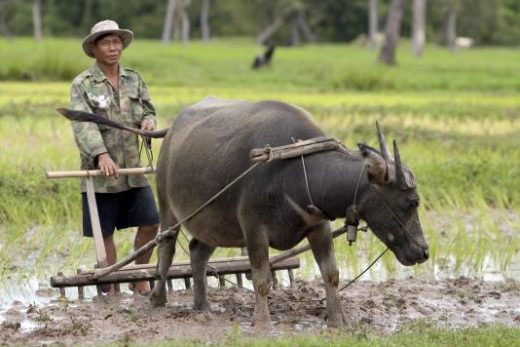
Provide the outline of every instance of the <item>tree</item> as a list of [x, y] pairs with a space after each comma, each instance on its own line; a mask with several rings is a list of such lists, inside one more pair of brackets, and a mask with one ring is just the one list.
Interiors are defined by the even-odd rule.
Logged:
[[379, 60], [383, 63], [387, 65], [396, 65], [395, 53], [400, 33], [400, 30], [404, 5], [404, 0], [392, 0], [390, 10], [387, 16], [385, 31], [385, 39], [384, 44], [381, 50]]
[[414, 0], [413, 2], [412, 17], [413, 15], [412, 24], [412, 51], [415, 56], [420, 56], [423, 52], [425, 41], [426, 13], [426, 4], [427, 0]]
[[163, 43], [168, 43], [171, 41], [171, 37], [174, 17], [176, 2], [176, 0], [168, 0], [167, 8], [165, 12], [164, 22], [161, 41]]
[[210, 37], [209, 17], [210, 3], [211, 0], [202, 0], [202, 3], [200, 15], [201, 37], [202, 41], [206, 42], [209, 41]]
[[[312, 42], [316, 41], [316, 37], [308, 25], [307, 22], [305, 13], [306, 7], [302, 0], [281, 0], [276, 2], [273, 11], [274, 19], [271, 24], [266, 27], [257, 37], [257, 42], [264, 44], [285, 24], [288, 24], [290, 33], [289, 42], [290, 45], [300, 45], [302, 34], [306, 41]], [[261, 3], [261, 11], [262, 17], [266, 18], [267, 6]]]
[[9, 37], [11, 36], [11, 33], [8, 27], [7, 22], [7, 18], [8, 8], [10, 4], [11, 0], [0, 0], [0, 35], [6, 36]]
[[449, 2], [448, 13], [446, 23], [446, 42], [448, 47], [452, 52], [456, 51], [457, 24], [458, 0], [452, 0]]
[[42, 10], [42, 5], [41, 0], [33, 0], [32, 14], [33, 20], [34, 36], [37, 41], [41, 41], [43, 39], [42, 24], [42, 18], [41, 14]]
[[373, 50], [377, 48], [377, 44], [378, 26], [378, 0], [369, 0], [369, 31], [368, 29], [369, 35], [369, 48]]
[[175, 40], [181, 40], [185, 45], [189, 43], [190, 31], [190, 20], [188, 15], [187, 10], [191, 4], [191, 0], [177, 0], [177, 3], [175, 7], [174, 16], [174, 20], [173, 25], [174, 33], [173, 35]]
[[188, 8], [191, 4], [191, 0], [168, 0], [165, 16], [161, 41], [168, 44], [171, 40], [173, 30], [173, 38], [176, 40], [181, 40], [185, 44], [189, 43], [190, 29], [190, 20], [187, 11]]

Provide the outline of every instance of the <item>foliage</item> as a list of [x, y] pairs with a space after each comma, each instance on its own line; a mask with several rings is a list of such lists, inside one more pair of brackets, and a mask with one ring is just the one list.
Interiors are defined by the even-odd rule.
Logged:
[[[233, 0], [211, 2], [210, 19], [211, 33], [217, 37], [232, 36], [254, 36], [275, 20], [280, 14], [299, 8], [304, 9], [310, 28], [317, 33], [320, 41], [349, 41], [367, 32], [367, 0], [257, 0], [251, 1]], [[139, 38], [160, 38], [167, 0], [83, 0], [73, 1], [45, 0], [43, 4], [43, 27], [46, 36], [85, 36], [95, 22], [108, 18], [116, 19], [122, 27], [131, 28]], [[458, 27], [459, 35], [472, 37], [479, 44], [490, 44], [514, 45], [520, 43], [520, 26], [517, 19], [520, 14], [520, 6], [518, 0], [459, 0]], [[6, 26], [14, 36], [32, 36], [31, 0], [11, 0], [3, 7], [6, 14]], [[428, 2], [428, 10], [427, 31], [432, 39], [442, 37], [447, 10], [455, 0], [437, 0]], [[194, 26], [193, 37], [197, 37], [199, 33], [200, 0], [194, 0], [189, 10], [189, 16]], [[411, 5], [412, 1], [408, 1], [403, 22], [403, 35], [409, 35], [411, 24]], [[380, 31], [384, 31], [384, 20], [388, 6], [388, 1], [379, 1]], [[278, 33], [276, 44], [285, 44], [290, 33], [286, 27]]]

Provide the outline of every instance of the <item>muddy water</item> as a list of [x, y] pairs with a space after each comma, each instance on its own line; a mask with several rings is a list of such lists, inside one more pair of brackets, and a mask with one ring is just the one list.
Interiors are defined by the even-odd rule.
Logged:
[[[121, 297], [96, 299], [94, 287], [86, 287], [86, 300], [78, 301], [76, 288], [67, 289], [67, 300], [60, 300], [57, 290], [49, 287], [50, 276], [57, 273], [62, 262], [55, 258], [40, 276], [28, 274], [20, 264], [8, 277], [0, 281], [0, 341], [8, 343], [49, 343], [60, 341], [67, 343], [121, 341], [151, 341], [166, 338], [193, 339], [210, 334], [219, 342], [238, 329], [242, 334], [252, 333], [250, 323], [254, 302], [251, 282], [244, 281], [245, 289], [233, 288], [229, 282], [227, 289], [217, 289], [218, 281], [214, 278], [208, 279], [212, 312], [208, 314], [196, 313], [191, 310], [192, 292], [184, 290], [183, 281], [174, 281], [174, 293], [170, 293], [168, 307], [152, 310], [146, 297], [134, 296], [123, 284]], [[354, 327], [364, 326], [383, 334], [390, 333], [408, 323], [425, 320], [438, 326], [459, 327], [490, 323], [520, 326], [520, 256], [518, 252], [504, 271], [490, 254], [485, 256], [478, 268], [457, 264], [457, 256], [444, 256], [442, 261], [413, 267], [405, 267], [398, 265], [388, 268], [388, 261], [380, 261], [356, 283], [341, 294], [344, 309], [350, 316]], [[295, 288], [289, 288], [289, 279], [286, 271], [277, 274], [281, 288], [271, 293], [270, 308], [274, 328], [271, 334], [316, 333], [326, 326], [324, 304], [315, 300], [323, 297], [321, 281], [315, 280], [320, 272], [310, 254], [301, 256], [301, 268], [294, 274], [299, 280]], [[364, 244], [360, 243], [355, 256], [359, 264], [352, 267], [352, 258], [337, 252], [342, 284], [353, 277], [377, 256], [377, 251], [370, 259], [365, 254]], [[236, 278], [229, 276], [228, 280], [233, 283]], [[389, 252], [385, 257], [394, 258]], [[504, 230], [509, 233], [515, 230]]]
[[[209, 294], [211, 313], [198, 313], [191, 310], [192, 292], [183, 290], [170, 293], [166, 307], [153, 309], [146, 298], [125, 293], [118, 297], [106, 297], [73, 302], [51, 299], [45, 303], [27, 306], [17, 302], [4, 315], [4, 319], [0, 326], [0, 341], [5, 343], [32, 344], [50, 344], [56, 342], [68, 344], [103, 342], [134, 342], [161, 341], [165, 339], [186, 340], [196, 340], [206, 342], [221, 342], [238, 333], [248, 335], [253, 332], [250, 324], [254, 306], [254, 293], [246, 289], [230, 288], [221, 289], [211, 288]], [[455, 280], [427, 281], [413, 279], [401, 280], [390, 280], [379, 283], [363, 281], [355, 283], [346, 291], [341, 293], [342, 305], [354, 330], [371, 331], [381, 334], [388, 334], [413, 322], [443, 327], [455, 328], [494, 323], [520, 327], [520, 284], [512, 281], [493, 283], [467, 278], [460, 278]], [[326, 328], [326, 315], [324, 304], [319, 301], [325, 294], [320, 281], [297, 281], [295, 288], [282, 288], [271, 292], [269, 303], [273, 327], [271, 335], [288, 334], [315, 334]]]

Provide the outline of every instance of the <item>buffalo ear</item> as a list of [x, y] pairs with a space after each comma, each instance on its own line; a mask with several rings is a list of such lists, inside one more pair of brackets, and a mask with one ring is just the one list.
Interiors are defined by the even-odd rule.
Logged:
[[363, 144], [357, 144], [365, 161], [366, 168], [369, 181], [372, 183], [381, 185], [389, 182], [389, 172], [387, 164], [385, 160], [378, 151], [371, 147], [367, 145]]

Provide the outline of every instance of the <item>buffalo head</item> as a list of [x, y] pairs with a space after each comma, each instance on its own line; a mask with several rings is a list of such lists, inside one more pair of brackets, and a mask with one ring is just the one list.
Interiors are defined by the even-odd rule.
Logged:
[[363, 144], [359, 145], [361, 152], [364, 157], [368, 180], [368, 186], [360, 202], [359, 210], [360, 214], [375, 234], [396, 256], [403, 265], [412, 265], [426, 261], [428, 257], [428, 246], [424, 237], [418, 214], [418, 209], [420, 202], [416, 187], [414, 173], [401, 162], [397, 143], [393, 141], [394, 157], [389, 153], [384, 137], [377, 123], [380, 151]]

